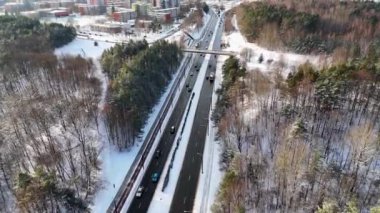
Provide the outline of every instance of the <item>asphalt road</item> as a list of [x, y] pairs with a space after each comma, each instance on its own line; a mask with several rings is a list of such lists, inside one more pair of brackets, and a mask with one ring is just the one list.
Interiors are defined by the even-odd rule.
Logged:
[[[145, 188], [141, 197], [140, 198], [134, 197], [134, 198], [127, 212], [136, 213], [143, 213], [147, 212], [157, 186], [157, 183], [153, 183], [151, 179], [152, 174], [156, 172], [160, 173], [160, 178], [164, 178], [164, 174], [162, 174], [163, 169], [167, 160], [175, 138], [175, 134], [170, 134], [170, 127], [175, 125], [176, 129], [176, 134], [180, 127], [180, 123], [183, 115], [186, 109], [186, 106], [192, 92], [188, 92], [188, 88], [183, 88], [177, 103], [169, 119], [168, 123], [160, 140], [157, 148], [161, 153], [160, 157], [156, 159], [155, 156], [151, 161], [145, 173], [140, 186], [143, 186]], [[204, 59], [204, 55], [197, 54], [194, 59], [194, 64], [189, 63], [189, 66], [192, 66], [190, 73], [192, 72], [194, 74], [187, 76], [186, 82], [189, 82], [189, 86], [193, 89], [198, 73], [193, 65], [198, 65], [198, 67], [202, 64]], [[205, 50], [208, 46], [212, 36], [206, 35], [209, 33], [206, 33], [205, 39], [200, 41], [200, 48]], [[206, 32], [213, 31], [217, 20], [217, 16], [211, 17], [209, 28]]]
[[[171, 205], [170, 212], [175, 213], [192, 212], [197, 188], [199, 173], [203, 172], [202, 163], [203, 154], [206, 136], [208, 133], [209, 116], [214, 84], [204, 79], [204, 81], [196, 111], [196, 115], [194, 120], [188, 145], [180, 174]], [[220, 49], [220, 41], [222, 33], [223, 25], [222, 23], [215, 33], [217, 33], [213, 49]], [[207, 71], [207, 75], [208, 77], [210, 72], [215, 72], [216, 64], [216, 60], [214, 56], [211, 56], [209, 64], [211, 67]]]

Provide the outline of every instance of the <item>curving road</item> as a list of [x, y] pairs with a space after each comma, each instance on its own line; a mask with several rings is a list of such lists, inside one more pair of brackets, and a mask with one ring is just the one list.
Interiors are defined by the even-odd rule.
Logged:
[[[178, 131], [181, 120], [186, 108], [187, 103], [191, 95], [191, 91], [189, 92], [187, 88], [183, 88], [177, 103], [169, 119], [168, 123], [160, 140], [158, 146], [156, 150], [160, 150], [161, 154], [159, 158], [153, 158], [145, 172], [144, 176], [140, 185], [144, 187], [143, 196], [139, 198], [135, 197], [132, 202], [127, 212], [136, 213], [143, 213], [147, 212], [157, 186], [157, 183], [153, 183], [151, 179], [152, 174], [156, 172], [161, 174], [160, 178], [164, 178], [164, 174], [162, 174], [163, 169], [167, 160], [172, 146], [175, 138], [175, 134], [170, 134], [170, 126], [176, 126]], [[189, 84], [190, 88], [193, 88], [198, 74], [195, 64], [199, 66], [203, 63], [204, 57], [198, 54], [194, 56], [193, 64], [191, 61], [188, 65], [192, 67], [190, 71], [194, 75], [189, 75], [186, 80]], [[213, 12], [210, 20], [210, 24], [208, 24], [205, 32], [213, 31], [215, 26], [217, 22], [217, 17]], [[200, 49], [206, 49], [210, 43], [211, 37], [206, 32], [205, 39], [200, 41]]]

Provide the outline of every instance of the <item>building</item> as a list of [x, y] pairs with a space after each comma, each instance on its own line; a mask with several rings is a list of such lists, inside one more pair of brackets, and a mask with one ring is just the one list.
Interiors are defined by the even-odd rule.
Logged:
[[76, 4], [77, 9], [78, 7], [78, 12], [82, 15], [97, 15], [104, 14], [105, 10], [106, 12], [106, 7], [103, 5], [91, 5], [85, 4], [79, 3], [81, 4]]
[[106, 0], [87, 0], [87, 4], [90, 5], [102, 6], [107, 5], [108, 1], [107, 3]]
[[151, 20], [139, 20], [137, 24], [134, 26], [137, 26], [139, 28], [143, 28], [148, 29], [150, 25], [151, 25], [153, 21]]
[[23, 3], [9, 2], [7, 4], [6, 2], [4, 6], [4, 10], [5, 12], [14, 13], [20, 12], [26, 9], [25, 8], [25, 7]]
[[131, 20], [136, 19], [137, 15], [136, 11], [135, 11], [131, 9], [119, 8], [118, 11], [114, 12], [112, 15], [114, 21], [124, 22], [128, 22], [126, 21]]
[[168, 22], [172, 20], [172, 18], [170, 14], [171, 13], [156, 13], [155, 18], [160, 21], [163, 22]]
[[69, 11], [66, 9], [59, 9], [55, 10], [53, 10], [49, 13], [54, 17], [64, 17], [69, 16]]
[[154, 9], [153, 12], [152, 16], [155, 16], [156, 18], [160, 17], [164, 14], [170, 14], [171, 19], [172, 18], [176, 18], [179, 14], [180, 12], [179, 7], [172, 7], [174, 8], [158, 9]]
[[149, 12], [151, 9], [151, 4], [140, 2], [136, 2], [132, 4], [132, 8], [135, 12], [136, 10], [137, 16], [147, 16]]
[[94, 24], [90, 25], [91, 30], [94, 31], [110, 33], [121, 33], [122, 31], [122, 25], [118, 24], [112, 24], [102, 23], [104, 24], [96, 23], [98, 24]]

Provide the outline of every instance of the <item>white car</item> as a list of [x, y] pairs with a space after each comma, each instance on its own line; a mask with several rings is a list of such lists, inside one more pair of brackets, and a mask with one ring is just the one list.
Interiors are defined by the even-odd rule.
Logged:
[[143, 191], [144, 191], [144, 187], [142, 186], [140, 186], [137, 191], [136, 193], [136, 197], [138, 198], [142, 197]]

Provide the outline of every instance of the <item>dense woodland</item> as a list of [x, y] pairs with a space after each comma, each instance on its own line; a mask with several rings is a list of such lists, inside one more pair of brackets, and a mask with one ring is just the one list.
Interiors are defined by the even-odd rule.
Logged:
[[171, 80], [179, 65], [182, 57], [182, 53], [177, 45], [162, 41], [156, 42], [149, 47], [145, 40], [134, 42], [132, 41], [127, 44], [117, 45], [103, 53], [101, 61], [104, 72], [108, 75], [110, 82], [107, 97], [107, 102], [104, 111], [108, 136], [111, 143], [122, 149], [128, 148], [133, 145], [135, 141], [139, 136], [147, 118], [153, 107], [162, 95], [164, 90]]
[[336, 55], [340, 60], [344, 60], [350, 57], [356, 57], [366, 52], [369, 45], [369, 41], [376, 40], [380, 40], [380, 3], [357, 1], [335, 1], [325, 0], [317, 1], [307, 0], [303, 1], [287, 0], [273, 1], [246, 3], [241, 5], [230, 13], [236, 13], [240, 28], [249, 41], [258, 43], [272, 49], [284, 49], [300, 53], [326, 53]]
[[[263, 73], [259, 70], [246, 70], [243, 64], [234, 58], [228, 58], [223, 67], [223, 83], [218, 92], [219, 96], [213, 118], [218, 128], [218, 136], [222, 145], [221, 164], [226, 173], [221, 183], [217, 199], [212, 208], [213, 212], [336, 212], [380, 212], [380, 50], [379, 42], [373, 36], [379, 34], [378, 30], [365, 25], [375, 33], [367, 37], [366, 30], [361, 38], [352, 37], [351, 43], [357, 40], [361, 50], [345, 59], [338, 60], [323, 68], [318, 69], [307, 63], [302, 65], [285, 77], [281, 63], [272, 71]], [[355, 14], [361, 18], [350, 20], [354, 23], [358, 23], [368, 15], [374, 14], [380, 4], [364, 3], [355, 5]], [[336, 12], [332, 14], [309, 15], [308, 12], [298, 14], [306, 20], [320, 19], [313, 31], [320, 32], [320, 22], [328, 16], [336, 16]], [[252, 7], [265, 8], [282, 8], [277, 11], [288, 11], [287, 7], [262, 5], [260, 3]], [[362, 33], [362, 26], [351, 25], [350, 32], [354, 34]], [[335, 8], [345, 7], [351, 10], [352, 6], [345, 4], [334, 4]], [[318, 6], [303, 10], [311, 10], [316, 14], [321, 9]], [[284, 4], [291, 1], [279, 1], [283, 5], [297, 7], [291, 4]], [[280, 24], [286, 26], [290, 21], [283, 19]], [[327, 4], [326, 1], [312, 1], [316, 4]], [[297, 31], [302, 31], [303, 26], [297, 26]], [[265, 28], [268, 23], [265, 21], [261, 27]], [[281, 14], [274, 13], [272, 19]], [[246, 7], [239, 10], [252, 10]], [[304, 6], [300, 2], [299, 9]], [[257, 13], [262, 17], [267, 15]], [[251, 17], [255, 16], [252, 11]]]
[[86, 210], [90, 196], [95, 190], [96, 175], [98, 168], [97, 128], [98, 104], [100, 96], [100, 83], [94, 75], [95, 67], [92, 61], [83, 58], [79, 56], [63, 56], [57, 57], [53, 52], [55, 47], [61, 46], [71, 41], [75, 36], [75, 29], [56, 24], [44, 25], [36, 21], [24, 17], [0, 16], [0, 137], [0, 212], [61, 212], [65, 210], [69, 212], [82, 212]]

